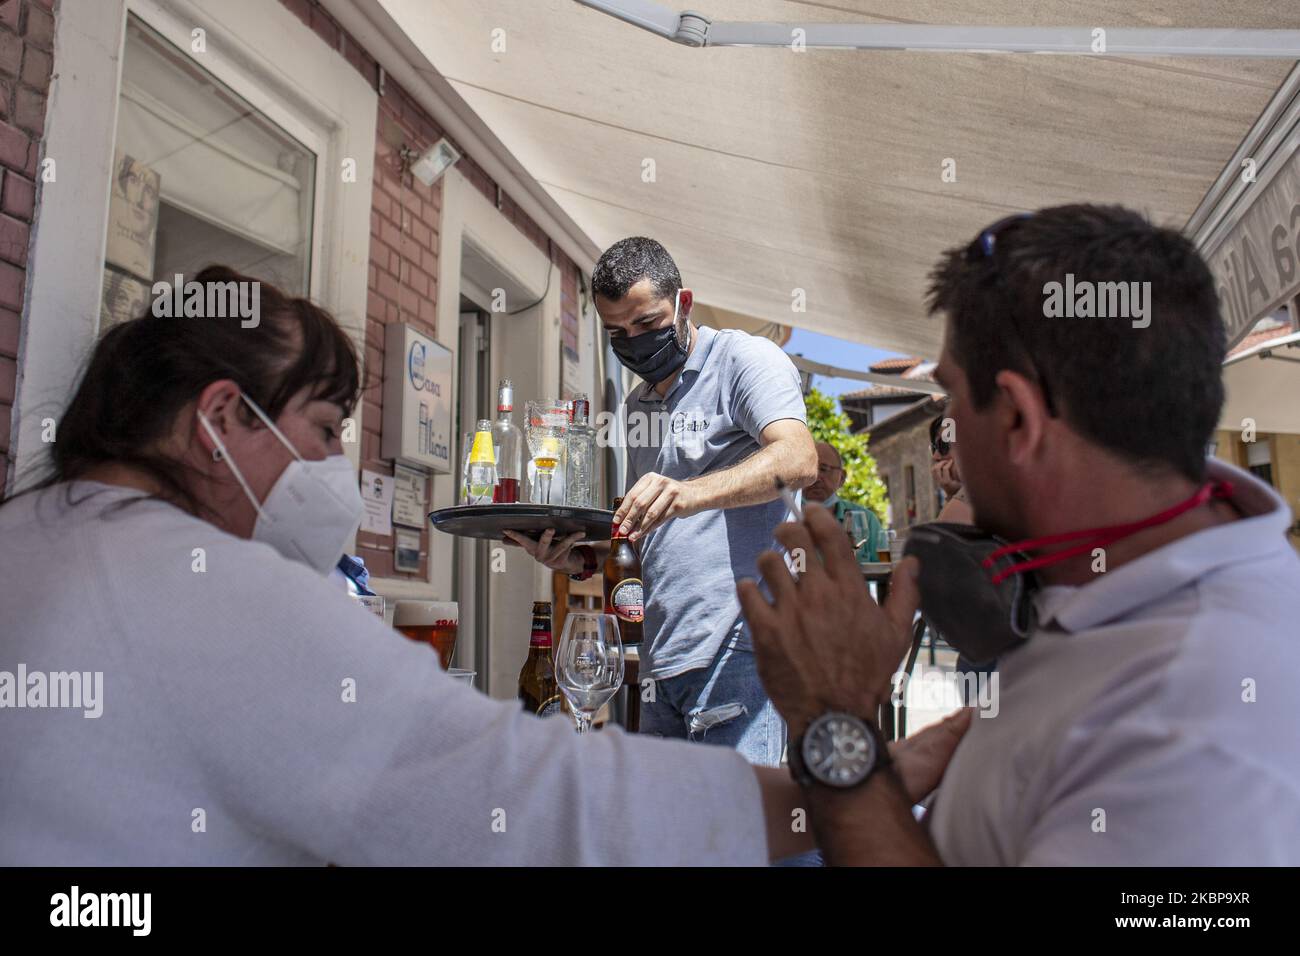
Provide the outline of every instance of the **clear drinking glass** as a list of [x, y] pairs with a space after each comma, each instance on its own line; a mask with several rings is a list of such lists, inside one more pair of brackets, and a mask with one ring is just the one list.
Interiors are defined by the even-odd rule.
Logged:
[[462, 466], [461, 470], [460, 503], [465, 505], [477, 503], [471, 491], [470, 463], [474, 432], [464, 432], [462, 438]]
[[395, 603], [392, 626], [400, 633], [414, 641], [430, 644], [437, 652], [443, 669], [447, 670], [454, 654], [458, 632], [458, 603], [417, 600], [400, 600]]
[[902, 560], [904, 548], [906, 543], [906, 537], [907, 529], [900, 535], [897, 530], [891, 529], [888, 533], [890, 558], [892, 563], [896, 563]]
[[622, 686], [624, 671], [624, 652], [616, 617], [611, 615], [593, 612], [572, 611], [567, 614], [562, 635], [554, 655], [555, 678], [573, 713], [579, 735], [588, 732], [594, 715]]
[[532, 495], [533, 503], [550, 504], [551, 481], [557, 466], [563, 461], [569, 416], [568, 403], [554, 400], [539, 401], [531, 400], [525, 404], [525, 434], [537, 473]]
[[[847, 509], [844, 516], [844, 526], [851, 540], [851, 546], [856, 554], [867, 542], [871, 534], [869, 515], [865, 512], [854, 509]], [[874, 554], [867, 560], [874, 560]]]

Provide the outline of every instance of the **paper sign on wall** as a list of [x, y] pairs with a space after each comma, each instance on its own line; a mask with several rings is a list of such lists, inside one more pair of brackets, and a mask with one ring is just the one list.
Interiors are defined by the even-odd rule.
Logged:
[[392, 535], [391, 511], [394, 493], [394, 478], [363, 469], [361, 490], [364, 507], [364, 515], [360, 530], [384, 536]]
[[420, 541], [420, 533], [398, 528], [395, 533], [394, 550], [394, 566], [397, 571], [409, 573], [418, 573], [419, 569]]
[[394, 480], [395, 482], [392, 517], [395, 524], [422, 529], [426, 521], [428, 476], [417, 470], [398, 464], [395, 468]]

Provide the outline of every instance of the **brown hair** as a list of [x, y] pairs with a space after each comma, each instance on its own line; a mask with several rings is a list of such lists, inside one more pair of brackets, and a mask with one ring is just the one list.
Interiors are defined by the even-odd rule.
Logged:
[[[311, 398], [337, 403], [347, 415], [360, 395], [358, 358], [351, 340], [328, 312], [304, 298], [288, 296], [270, 283], [260, 282], [257, 322], [247, 327], [240, 316], [163, 317], [148, 310], [138, 318], [116, 325], [97, 342], [78, 387], [60, 421], [44, 476], [29, 491], [79, 479], [95, 466], [108, 463], [130, 464], [152, 476], [172, 499], [197, 514], [200, 507], [188, 487], [186, 466], [157, 450], [173, 429], [177, 414], [215, 380], [231, 379], [275, 421], [293, 396], [306, 387]], [[210, 265], [191, 279], [200, 284], [261, 281], [226, 267]], [[238, 413], [252, 421], [242, 402]]]
[[[1212, 275], [1193, 244], [1177, 231], [1153, 225], [1139, 213], [1119, 206], [1067, 205], [1000, 221], [969, 245], [947, 250], [930, 275], [929, 312], [946, 312], [950, 323], [950, 352], [967, 377], [976, 408], [987, 408], [997, 391], [994, 379], [1000, 370], [1014, 370], [1038, 382], [1052, 410], [1084, 437], [1141, 465], [1174, 470], [1196, 482], [1204, 479], [1206, 448], [1224, 401], [1221, 366], [1225, 351], [1225, 335]], [[1125, 318], [1050, 318], [1045, 311], [1046, 285], [1065, 281], [1068, 274], [1093, 283], [1150, 283], [1149, 328], [1135, 328]]]

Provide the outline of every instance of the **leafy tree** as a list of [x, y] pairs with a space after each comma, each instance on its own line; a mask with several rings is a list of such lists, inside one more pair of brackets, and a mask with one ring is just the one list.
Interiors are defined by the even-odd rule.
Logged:
[[840, 410], [837, 400], [813, 387], [805, 397], [806, 410], [809, 427], [815, 440], [829, 443], [840, 453], [846, 473], [845, 481], [838, 494], [843, 500], [863, 504], [875, 511], [882, 523], [886, 523], [888, 506], [885, 486], [879, 477], [874, 459], [868, 452], [868, 433], [851, 434], [851, 419]]

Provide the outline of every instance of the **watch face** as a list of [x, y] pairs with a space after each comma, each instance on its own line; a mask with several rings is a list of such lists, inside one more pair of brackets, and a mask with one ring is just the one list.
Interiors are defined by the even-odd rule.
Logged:
[[840, 714], [828, 714], [818, 718], [808, 729], [803, 738], [802, 755], [806, 770], [816, 780], [826, 785], [837, 787], [851, 787], [865, 779], [876, 763], [876, 739], [864, 722], [850, 715]]

